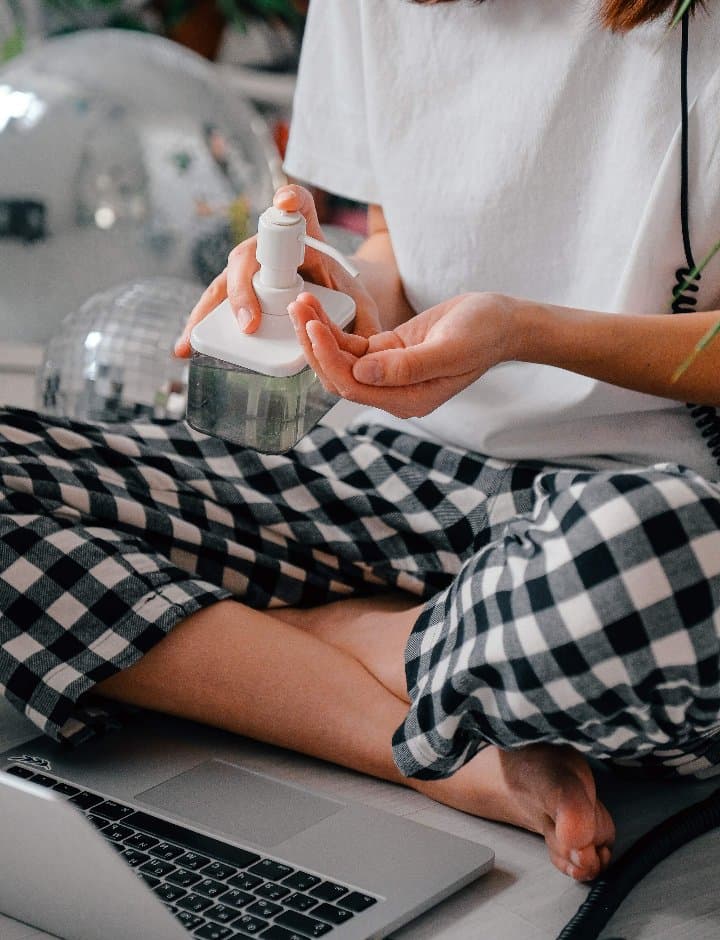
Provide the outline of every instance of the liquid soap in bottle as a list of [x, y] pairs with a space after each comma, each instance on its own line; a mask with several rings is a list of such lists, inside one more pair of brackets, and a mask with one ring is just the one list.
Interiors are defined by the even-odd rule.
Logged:
[[343, 330], [355, 319], [355, 303], [349, 295], [303, 281], [298, 272], [308, 245], [334, 258], [355, 278], [359, 273], [337, 250], [306, 235], [306, 222], [302, 214], [270, 207], [259, 218], [256, 257], [261, 266], [252, 283], [262, 309], [261, 325], [253, 335], [241, 331], [227, 299], [193, 329], [190, 339], [192, 350], [189, 371], [187, 421], [194, 429], [266, 453], [283, 453], [295, 445], [339, 399], [326, 391], [306, 360], [286, 309], [304, 290], [313, 294], [321, 303], [329, 318]]

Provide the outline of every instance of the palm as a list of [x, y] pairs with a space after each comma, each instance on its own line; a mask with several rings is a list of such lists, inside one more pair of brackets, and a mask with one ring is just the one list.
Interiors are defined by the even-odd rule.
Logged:
[[[297, 331], [309, 361], [326, 386], [347, 399], [380, 407], [402, 417], [427, 414], [469, 385], [489, 368], [502, 360], [503, 340], [501, 327], [504, 311], [502, 303], [490, 295], [472, 294], [458, 297], [423, 312], [391, 331], [375, 333], [367, 338], [344, 334], [330, 323], [318, 303], [309, 295], [303, 295], [302, 302], [295, 306], [294, 315]], [[379, 364], [385, 374], [378, 380], [371, 377], [370, 364]]]

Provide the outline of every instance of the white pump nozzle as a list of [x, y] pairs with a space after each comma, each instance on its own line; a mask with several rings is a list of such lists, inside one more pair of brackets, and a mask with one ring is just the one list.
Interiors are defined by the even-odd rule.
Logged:
[[[258, 229], [256, 257], [261, 267], [254, 280], [257, 288], [283, 292], [296, 291], [295, 296], [302, 290], [303, 284], [297, 273], [304, 260], [305, 247], [309, 246], [333, 258], [354, 278], [359, 276], [359, 271], [335, 248], [307, 235], [305, 218], [298, 212], [289, 213], [271, 206], [260, 216]], [[271, 302], [272, 310], [267, 312], [273, 312], [277, 305]]]
[[305, 244], [327, 255], [337, 261], [351, 277], [356, 278], [360, 276], [360, 272], [340, 251], [324, 242], [318, 240], [312, 237], [305, 235], [304, 240]]

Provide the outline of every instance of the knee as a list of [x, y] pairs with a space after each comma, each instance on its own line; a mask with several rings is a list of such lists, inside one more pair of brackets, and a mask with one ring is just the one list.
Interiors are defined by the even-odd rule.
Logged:
[[605, 615], [622, 615], [617, 605], [631, 611], [654, 611], [662, 619], [673, 605], [681, 621], [689, 625], [703, 617], [712, 618], [713, 610], [720, 606], [720, 488], [715, 495], [707, 483], [693, 474], [649, 470], [640, 473], [596, 474], [575, 490], [573, 505], [577, 523], [567, 529], [569, 551], [583, 585], [594, 599], [610, 606]]

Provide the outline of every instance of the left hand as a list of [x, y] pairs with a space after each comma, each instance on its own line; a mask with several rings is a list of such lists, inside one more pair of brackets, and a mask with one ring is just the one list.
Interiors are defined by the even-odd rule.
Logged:
[[393, 330], [364, 337], [344, 333], [331, 322], [314, 296], [305, 292], [288, 309], [308, 362], [328, 390], [348, 400], [381, 408], [401, 418], [425, 416], [471, 384], [493, 366], [512, 358], [513, 319], [514, 299], [497, 294], [475, 293], [458, 296], [422, 312]]

